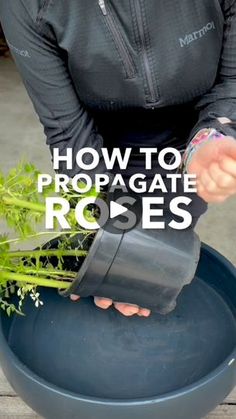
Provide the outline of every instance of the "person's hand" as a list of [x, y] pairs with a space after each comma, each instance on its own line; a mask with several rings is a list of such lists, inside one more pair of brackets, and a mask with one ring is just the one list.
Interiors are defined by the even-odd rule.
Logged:
[[[136, 305], [128, 304], [117, 302], [113, 302], [111, 299], [99, 297], [94, 297], [94, 301], [96, 305], [97, 306], [102, 309], [107, 309], [112, 306], [113, 303], [115, 305], [114, 306], [119, 312], [125, 316], [131, 316], [136, 315], [140, 316], [147, 317], [152, 313], [149, 309], [141, 308], [140, 307]], [[79, 296], [72, 294], [70, 297], [72, 301], [77, 301], [81, 298]]]
[[230, 137], [226, 137], [220, 140], [210, 140], [200, 146], [194, 153], [188, 165], [188, 173], [197, 174], [197, 192], [200, 197], [207, 202], [222, 202], [232, 195], [236, 194], [236, 139]]

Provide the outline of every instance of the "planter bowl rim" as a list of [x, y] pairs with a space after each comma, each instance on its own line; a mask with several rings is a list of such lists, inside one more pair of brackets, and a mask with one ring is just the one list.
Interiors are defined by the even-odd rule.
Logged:
[[4, 345], [8, 352], [8, 356], [11, 358], [17, 369], [19, 371], [29, 378], [45, 388], [49, 388], [53, 392], [64, 394], [68, 397], [89, 403], [105, 405], [112, 405], [123, 406], [135, 404], [136, 405], [140, 405], [158, 403], [179, 397], [193, 391], [197, 388], [202, 387], [234, 364], [236, 360], [236, 349], [233, 350], [226, 360], [221, 363], [218, 367], [194, 383], [171, 392], [163, 394], [159, 396], [155, 396], [143, 398], [121, 399], [102, 398], [90, 396], [85, 396], [79, 393], [75, 393], [58, 386], [46, 380], [31, 370], [24, 364], [19, 359], [9, 347], [2, 331], [0, 331], [0, 340], [2, 334], [4, 341]]
[[[218, 365], [219, 366], [200, 379], [189, 385], [181, 388], [174, 391], [165, 393], [160, 395], [142, 398], [122, 399], [100, 398], [99, 397], [87, 396], [64, 389], [46, 380], [31, 370], [20, 360], [9, 346], [1, 326], [0, 328], [0, 340], [7, 353], [8, 358], [11, 358], [13, 364], [14, 364], [18, 371], [45, 388], [47, 388], [54, 392], [63, 394], [73, 399], [93, 404], [125, 406], [130, 405], [142, 405], [158, 403], [162, 402], [182, 396], [193, 391], [197, 388], [202, 387], [225, 371], [226, 369], [234, 367], [236, 360], [236, 347], [225, 360]], [[231, 273], [236, 277], [236, 267], [222, 255], [214, 249], [202, 242], [202, 248], [203, 252], [206, 252], [208, 257], [213, 258], [217, 257], [217, 260]], [[100, 238], [103, 234], [98, 232]], [[100, 241], [93, 239], [98, 243]], [[0, 323], [1, 321], [1, 314], [0, 316]]]

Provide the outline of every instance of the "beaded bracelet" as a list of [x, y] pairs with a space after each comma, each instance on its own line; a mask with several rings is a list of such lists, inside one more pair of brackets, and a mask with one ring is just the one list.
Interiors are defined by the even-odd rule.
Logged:
[[184, 152], [182, 161], [181, 168], [182, 173], [187, 173], [188, 165], [193, 155], [197, 149], [207, 141], [212, 140], [220, 140], [226, 137], [225, 136], [225, 135], [217, 131], [216, 129], [212, 128], [206, 128], [199, 131], [198, 131], [196, 135], [193, 138]]

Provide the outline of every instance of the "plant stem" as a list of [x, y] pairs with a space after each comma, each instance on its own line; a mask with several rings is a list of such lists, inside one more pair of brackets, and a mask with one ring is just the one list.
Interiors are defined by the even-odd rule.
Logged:
[[66, 230], [61, 232], [53, 231], [44, 231], [29, 235], [25, 238], [20, 237], [12, 239], [8, 239], [4, 241], [0, 242], [0, 246], [6, 244], [15, 243], [23, 241], [26, 241], [35, 238], [46, 235], [52, 235], [56, 236], [54, 238], [60, 237], [62, 235], [69, 235], [74, 236], [72, 235], [82, 234], [87, 237], [90, 235], [94, 234], [96, 232], [93, 230], [82, 230], [77, 229], [79, 230], [66, 231]]
[[1, 256], [9, 256], [10, 258], [27, 257], [45, 257], [56, 256], [61, 257], [72, 256], [77, 257], [81, 256], [85, 256], [87, 255], [87, 251], [73, 249], [69, 250], [54, 250], [44, 249], [46, 250], [42, 250], [22, 251], [18, 251], [14, 252], [10, 251], [5, 253], [2, 253]]
[[[22, 273], [29, 274], [42, 275], [48, 277], [52, 276], [57, 278], [61, 276], [67, 278], [74, 278], [76, 277], [76, 273], [71, 271], [66, 271], [60, 270], [54, 269], [56, 270], [50, 270], [42, 268], [38, 269], [28, 268], [30, 267], [25, 267], [22, 269]], [[7, 270], [11, 272], [16, 271], [14, 272], [21, 273], [20, 270], [15, 271], [13, 267], [9, 267], [3, 266], [0, 265], [0, 272], [3, 271]]]
[[49, 280], [44, 278], [32, 276], [21, 274], [14, 273], [6, 271], [1, 271], [0, 274], [0, 281], [2, 279], [6, 281], [13, 281], [22, 282], [35, 285], [36, 286], [43, 286], [52, 288], [63, 289], [67, 289], [69, 286], [71, 281], [69, 282], [57, 280]]
[[45, 213], [46, 211], [45, 205], [36, 203], [26, 201], [16, 198], [12, 197], [4, 196], [1, 199], [5, 204], [19, 207], [27, 209], [38, 212]]

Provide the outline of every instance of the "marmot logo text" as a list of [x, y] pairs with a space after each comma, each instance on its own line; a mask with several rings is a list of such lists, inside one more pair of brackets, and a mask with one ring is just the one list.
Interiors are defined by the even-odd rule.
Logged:
[[187, 34], [183, 37], [185, 38], [179, 38], [180, 46], [183, 47], [188, 45], [194, 41], [195, 41], [205, 36], [208, 31], [213, 30], [215, 29], [215, 25], [213, 21], [210, 21], [212, 22], [208, 22], [204, 27], [203, 26], [200, 30], [192, 32], [193, 33]]

